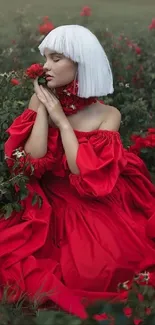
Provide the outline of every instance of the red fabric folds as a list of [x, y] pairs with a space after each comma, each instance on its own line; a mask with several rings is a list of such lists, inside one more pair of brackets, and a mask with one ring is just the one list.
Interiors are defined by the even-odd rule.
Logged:
[[[8, 140], [5, 144], [5, 152], [8, 159], [7, 160], [8, 166], [12, 167], [13, 163], [13, 154], [14, 150], [20, 148], [20, 151], [24, 150], [24, 145], [30, 134], [34, 124], [36, 116], [36, 112], [33, 111], [27, 108], [21, 116], [17, 117], [11, 126], [7, 131], [8, 132], [10, 136]], [[44, 174], [46, 170], [50, 170], [52, 169], [52, 165], [55, 161], [54, 157], [51, 152], [51, 148], [48, 148], [47, 154], [42, 158], [38, 159], [33, 159], [30, 155], [26, 155], [26, 157], [20, 157], [19, 162], [20, 160], [20, 164], [21, 168], [27, 162], [29, 162], [28, 167], [27, 165], [26, 171], [28, 174], [32, 174], [32, 170], [30, 166], [31, 164], [34, 168], [34, 175], [39, 178]]]
[[96, 131], [90, 136], [88, 140], [84, 139], [85, 140], [81, 139], [77, 156], [77, 165], [80, 171], [80, 175], [70, 175], [71, 184], [75, 186], [75, 187], [82, 196], [84, 195], [97, 198], [101, 198], [111, 193], [113, 189], [117, 182], [118, 178], [120, 174], [124, 169], [127, 163], [127, 161], [123, 147], [120, 140], [120, 136], [118, 132], [104, 131]]
[[[0, 297], [2, 297], [4, 287], [14, 290], [10, 300], [15, 301], [25, 294], [32, 300], [39, 300], [40, 304], [54, 304], [64, 310], [83, 318], [87, 317], [83, 305], [98, 299], [117, 299], [122, 298], [117, 289], [119, 283], [132, 279], [135, 273], [147, 270], [150, 274], [150, 283], [155, 287], [155, 214], [154, 210], [155, 202], [155, 188], [150, 179], [149, 173], [140, 158], [124, 149], [118, 132], [106, 131], [81, 132], [75, 131], [79, 143], [79, 147], [76, 161], [80, 171], [80, 175], [73, 175], [69, 170], [62, 144], [59, 130], [49, 127], [48, 142], [48, 151], [45, 157], [38, 159], [29, 158], [34, 167], [34, 177], [30, 176], [29, 189], [31, 194], [23, 202], [23, 210], [18, 213], [14, 212], [8, 220], [0, 219]], [[5, 146], [5, 154], [11, 158], [14, 150], [20, 147], [24, 148], [25, 142], [30, 134], [37, 114], [29, 109], [16, 119], [8, 131], [10, 136]], [[43, 202], [40, 209], [37, 204], [32, 206], [31, 202], [33, 191], [42, 197]], [[23, 161], [21, 156], [20, 161], [22, 167]]]

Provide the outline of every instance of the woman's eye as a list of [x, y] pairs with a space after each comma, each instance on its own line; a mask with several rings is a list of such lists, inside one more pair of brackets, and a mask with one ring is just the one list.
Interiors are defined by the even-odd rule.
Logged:
[[56, 62], [60, 61], [60, 58], [53, 58], [53, 61]]

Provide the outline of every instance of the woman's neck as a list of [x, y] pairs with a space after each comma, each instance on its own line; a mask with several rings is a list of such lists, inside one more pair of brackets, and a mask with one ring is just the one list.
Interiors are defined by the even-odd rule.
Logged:
[[97, 98], [93, 97], [87, 98], [82, 98], [78, 96], [78, 83], [74, 81], [73, 82], [66, 86], [60, 87], [55, 90], [57, 96], [61, 104], [64, 111], [67, 116], [75, 114], [79, 111], [89, 106], [93, 103], [97, 102]]

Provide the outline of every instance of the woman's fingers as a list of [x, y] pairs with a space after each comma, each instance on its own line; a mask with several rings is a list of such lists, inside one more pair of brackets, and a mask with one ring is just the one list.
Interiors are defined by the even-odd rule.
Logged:
[[56, 98], [53, 94], [52, 92], [51, 92], [47, 89], [42, 86], [40, 86], [43, 93], [48, 101], [52, 101], [54, 104], [56, 102]]
[[39, 91], [39, 88], [38, 79], [37, 77], [34, 81], [34, 89], [37, 94], [37, 91]]
[[42, 93], [40, 87], [38, 83], [38, 81], [36, 78], [34, 81], [34, 90], [36, 94], [38, 97], [42, 95]]

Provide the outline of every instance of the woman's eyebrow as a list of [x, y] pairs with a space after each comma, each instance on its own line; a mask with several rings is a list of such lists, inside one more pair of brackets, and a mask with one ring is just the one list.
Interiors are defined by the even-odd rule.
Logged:
[[63, 57], [63, 54], [55, 52], [50, 52], [52, 53], [48, 53], [46, 56], [44, 53], [44, 57], [47, 58], [47, 56], [51, 56], [54, 57], [55, 56], [59, 57]]

